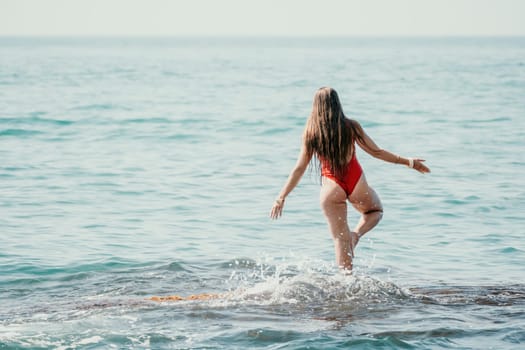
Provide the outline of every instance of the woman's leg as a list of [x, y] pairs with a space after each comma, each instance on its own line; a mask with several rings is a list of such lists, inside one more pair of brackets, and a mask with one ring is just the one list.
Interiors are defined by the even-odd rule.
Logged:
[[378, 195], [368, 184], [363, 173], [352, 193], [348, 198], [354, 208], [362, 214], [360, 220], [354, 230], [360, 238], [378, 224], [382, 217], [383, 213], [383, 208]]
[[357, 241], [358, 238], [356, 233], [350, 231], [347, 221], [347, 197], [345, 192], [335, 181], [322, 177], [323, 184], [321, 189], [320, 198], [321, 207], [326, 218], [334, 243], [336, 262], [340, 268], [347, 270], [352, 270], [353, 246], [352, 240]]

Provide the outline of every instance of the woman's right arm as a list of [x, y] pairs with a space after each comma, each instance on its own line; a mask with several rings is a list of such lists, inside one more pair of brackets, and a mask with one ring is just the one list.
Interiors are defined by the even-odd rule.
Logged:
[[423, 163], [426, 160], [417, 158], [405, 158], [398, 155], [392, 153], [387, 150], [380, 148], [364, 130], [358, 122], [354, 120], [353, 122], [356, 130], [361, 137], [356, 140], [357, 144], [366, 152], [372, 156], [378, 159], [388, 162], [398, 164], [403, 164], [407, 166], [411, 167], [418, 171], [422, 173], [429, 173], [430, 169]]
[[312, 156], [307, 150], [304, 141], [296, 163], [296, 164], [290, 173], [286, 182], [275, 201], [269, 216], [273, 219], [276, 219], [282, 215], [282, 211], [284, 206], [285, 199], [290, 192], [296, 187], [307, 168]]

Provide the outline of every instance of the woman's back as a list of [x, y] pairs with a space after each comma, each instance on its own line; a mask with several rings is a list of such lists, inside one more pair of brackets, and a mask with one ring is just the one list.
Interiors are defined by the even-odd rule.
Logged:
[[359, 136], [354, 121], [345, 117], [337, 92], [333, 89], [325, 87], [318, 90], [314, 97], [312, 112], [307, 122], [303, 138], [306, 149], [309, 153], [316, 156], [319, 161], [328, 163], [332, 171], [340, 176], [344, 175], [348, 164], [354, 155], [355, 151], [355, 141]]

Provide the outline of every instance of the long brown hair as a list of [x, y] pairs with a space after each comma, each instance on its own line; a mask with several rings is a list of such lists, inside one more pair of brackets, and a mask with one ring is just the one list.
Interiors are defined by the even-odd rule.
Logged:
[[329, 87], [323, 87], [318, 90], [314, 96], [312, 111], [306, 125], [303, 137], [307, 152], [315, 156], [319, 160], [325, 160], [330, 166], [332, 171], [336, 176], [340, 176], [344, 175], [349, 156], [353, 154], [356, 139], [363, 140], [357, 131], [353, 121], [345, 117], [337, 92], [333, 89]]

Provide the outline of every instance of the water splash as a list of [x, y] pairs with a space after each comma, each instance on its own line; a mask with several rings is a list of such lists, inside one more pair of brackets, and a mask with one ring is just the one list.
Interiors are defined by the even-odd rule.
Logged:
[[221, 269], [229, 271], [229, 278], [223, 282], [229, 287], [227, 291], [217, 291], [215, 287], [212, 293], [206, 293], [153, 297], [153, 301], [175, 301], [179, 303], [190, 303], [191, 307], [214, 308], [222, 309], [241, 306], [246, 307], [268, 308], [276, 312], [293, 313], [313, 317], [331, 315], [340, 311], [345, 313], [363, 311], [373, 306], [387, 307], [389, 305], [397, 305], [410, 298], [410, 293], [397, 285], [371, 277], [363, 273], [344, 274], [331, 264], [306, 258], [276, 259], [266, 257], [257, 261], [250, 259], [237, 259], [218, 265]]

